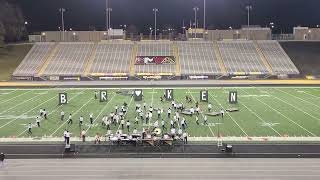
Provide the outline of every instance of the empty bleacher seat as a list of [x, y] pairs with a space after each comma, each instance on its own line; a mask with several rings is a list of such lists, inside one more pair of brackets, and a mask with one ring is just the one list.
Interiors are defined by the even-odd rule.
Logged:
[[35, 76], [38, 72], [43, 64], [45, 62], [48, 55], [52, 49], [54, 47], [55, 43], [49, 42], [40, 42], [35, 44], [34, 44], [30, 51], [28, 53], [20, 64], [16, 69], [13, 74], [13, 76]]
[[113, 42], [111, 43], [101, 43], [97, 45], [97, 47], [94, 60], [89, 71], [91, 74], [98, 73], [129, 73], [130, 64], [132, 55], [133, 47], [133, 42]]
[[216, 60], [216, 56], [214, 50], [213, 44], [212, 42], [200, 41], [193, 41], [195, 42], [189, 41], [191, 42], [178, 42], [179, 55], [181, 67], [181, 74], [186, 75], [214, 75], [221, 74], [221, 70]]
[[289, 57], [285, 52], [277, 41], [261, 40], [263, 41], [258, 41], [259, 46], [264, 55], [268, 61], [274, 73], [279, 74], [299, 74], [299, 72]]
[[220, 50], [223, 61], [226, 68], [229, 73], [245, 73], [247, 74], [252, 73], [256, 73], [267, 74], [268, 72], [267, 68], [264, 65], [258, 54], [252, 41], [240, 40], [238, 41], [222, 41], [218, 42], [218, 46]]
[[94, 43], [88, 42], [62, 42], [57, 45], [57, 50], [53, 57], [49, 63], [43, 74], [46, 75], [62, 75], [79, 76], [83, 74], [87, 60], [88, 60], [92, 50]]
[[145, 41], [143, 42], [139, 42], [138, 45], [137, 56], [172, 56], [174, 55], [173, 50], [173, 43], [169, 41]]

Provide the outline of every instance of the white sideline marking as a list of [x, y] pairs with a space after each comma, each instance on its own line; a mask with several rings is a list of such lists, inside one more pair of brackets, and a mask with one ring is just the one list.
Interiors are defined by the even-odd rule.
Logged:
[[[196, 101], [194, 97], [190, 91], [190, 89], [188, 89], [188, 91], [192, 98], [195, 103]], [[207, 126], [211, 132], [214, 137], [215, 135], [212, 130], [210, 126]], [[204, 119], [204, 115], [201, 113], [203, 119]], [[208, 92], [209, 92], [209, 91], [208, 90]], [[219, 134], [218, 135], [219, 137]]]
[[[57, 106], [54, 110], [49, 113], [48, 112], [48, 116], [53, 113], [57, 110], [62, 106], [62, 104], [58, 106]], [[27, 131], [29, 129], [25, 129], [24, 131], [17, 135], [17, 137], [18, 137]], [[71, 97], [69, 101], [71, 101], [71, 100], [81, 94], [76, 94], [78, 95], [72, 97], [72, 99]], [[86, 90], [82, 90], [82, 92], [84, 91]], [[41, 119], [40, 123], [42, 121]]]
[[[234, 119], [229, 113], [226, 113], [233, 121], [241, 130], [248, 138], [249, 136], [244, 130]], [[207, 93], [212, 97], [213, 97], [214, 100], [218, 103], [221, 108], [223, 108], [222, 104], [215, 98], [212, 96], [210, 92]]]
[[[74, 113], [72, 115], [74, 118], [74, 114], [75, 115], [85, 106], [92, 100], [95, 99], [93, 97], [91, 98], [84, 104]], [[66, 121], [60, 125], [50, 136], [53, 136], [61, 127], [65, 125], [68, 121]]]
[[[305, 128], [299, 124], [294, 121], [290, 118], [286, 116], [277, 110], [273, 108], [269, 105], [257, 98], [254, 99], [256, 99], [260, 102], [265, 105], [270, 109], [276, 112], [287, 119], [288, 120], [298, 126], [302, 129], [304, 130], [313, 136], [316, 137], [316, 135]], [[246, 91], [242, 90], [244, 92], [247, 94], [248, 94]]]

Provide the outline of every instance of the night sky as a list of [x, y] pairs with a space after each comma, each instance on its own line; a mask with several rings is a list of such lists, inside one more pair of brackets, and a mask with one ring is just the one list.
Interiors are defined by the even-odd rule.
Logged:
[[[222, 29], [227, 29], [230, 25], [234, 28], [240, 28], [241, 24], [246, 24], [246, 13], [245, 6], [250, 3], [253, 7], [251, 19], [251, 24], [265, 26], [271, 22], [275, 23], [277, 33], [281, 32], [288, 33], [292, 32], [292, 27], [300, 25], [303, 26], [315, 26], [320, 23], [320, 0], [207, 0], [207, 27]], [[71, 26], [74, 30], [88, 30], [90, 25], [101, 31], [105, 26], [105, 0], [16, 0], [22, 9], [26, 19], [29, 23], [29, 31], [57, 30], [60, 25], [60, 18], [58, 10], [61, 7], [66, 8], [65, 19], [65, 25], [68, 30]], [[123, 24], [129, 25], [132, 24], [137, 26], [140, 31], [145, 32], [154, 22], [152, 8], [159, 8], [158, 19], [158, 24], [161, 28], [168, 24], [173, 26], [179, 30], [182, 26], [182, 21], [185, 20], [186, 26], [189, 26], [189, 21], [194, 19], [194, 13], [192, 9], [195, 5], [199, 7], [200, 23], [201, 27], [203, 23], [203, 0], [109, 0], [111, 8], [113, 9], [111, 23], [113, 28], [118, 28]]]

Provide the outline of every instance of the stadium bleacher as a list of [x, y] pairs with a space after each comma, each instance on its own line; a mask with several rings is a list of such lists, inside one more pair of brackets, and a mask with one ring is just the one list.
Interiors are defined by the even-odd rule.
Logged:
[[181, 73], [184, 75], [216, 75], [221, 74], [221, 70], [216, 60], [216, 56], [214, 50], [214, 48], [212, 42], [204, 41], [192, 41], [188, 42], [178, 42], [179, 54], [179, 56], [181, 64]]
[[[256, 75], [294, 75], [299, 74], [299, 71], [279, 43], [280, 42], [267, 40], [253, 41], [240, 40], [220, 41], [215, 42], [209, 41], [147, 41], [135, 42], [118, 40], [98, 43], [90, 42], [64, 42], [56, 43], [52, 42], [40, 43], [36, 43], [12, 75], [14, 76], [28, 76], [39, 77], [68, 76], [85, 77], [94, 76], [98, 77], [109, 76], [141, 76], [145, 75], [182, 76], [195, 76]], [[143, 63], [143, 59], [156, 60], [158, 62]]]
[[50, 42], [39, 42], [34, 45], [28, 53], [20, 64], [16, 69], [13, 74], [13, 76], [36, 76], [39, 71], [41, 67], [44, 63], [45, 62], [48, 55], [51, 51], [55, 44], [56, 43]]
[[218, 44], [224, 64], [227, 70], [230, 74], [268, 74], [268, 70], [267, 69], [264, 65], [257, 52], [252, 41], [239, 40], [237, 41], [219, 41]]
[[131, 42], [125, 41], [127, 42], [122, 42], [102, 43], [98, 44], [97, 47], [94, 60], [93, 61], [89, 70], [90, 75], [91, 74], [97, 74], [118, 73], [129, 73], [129, 65], [131, 60], [131, 56], [133, 48], [133, 43]]
[[258, 42], [259, 46], [261, 50], [271, 66], [272, 70], [275, 74], [299, 74], [299, 72], [289, 57], [285, 52], [277, 41], [263, 40], [259, 41]]
[[94, 43], [84, 42], [79, 42], [75, 43], [69, 42], [63, 42], [58, 44], [56, 53], [53, 56], [46, 69], [44, 70], [43, 74], [46, 75], [67, 75], [74, 76], [78, 75], [79, 76], [83, 74], [85, 69], [85, 65], [87, 61], [88, 60], [93, 47]]
[[173, 50], [173, 43], [169, 41], [145, 41], [143, 42], [139, 42], [138, 45], [137, 56], [172, 56], [174, 55]]

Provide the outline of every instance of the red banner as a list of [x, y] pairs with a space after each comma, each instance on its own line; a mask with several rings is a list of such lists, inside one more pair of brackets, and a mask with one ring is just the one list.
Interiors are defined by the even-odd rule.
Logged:
[[174, 56], [137, 56], [136, 59], [135, 64], [138, 65], [149, 65], [149, 64], [153, 65], [170, 64], [175, 64], [175, 60]]

